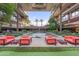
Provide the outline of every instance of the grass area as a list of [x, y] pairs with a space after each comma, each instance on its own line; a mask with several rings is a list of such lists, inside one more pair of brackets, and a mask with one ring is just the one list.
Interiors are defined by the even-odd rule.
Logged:
[[32, 48], [28, 47], [30, 48], [22, 47], [10, 47], [12, 48], [8, 47], [6, 48], [4, 47], [2, 48], [0, 48], [0, 55], [4, 55], [7, 56], [5, 55], [10, 56], [19, 56], [17, 55], [22, 56], [28, 56], [26, 55], [31, 56], [73, 56], [71, 55], [79, 56], [79, 48], [66, 48], [64, 47], [65, 48], [60, 47], [62, 48], [58, 47], [60, 48], [55, 48], [49, 47], [51, 48], [45, 47], [37, 47], [39, 48], [31, 47]]
[[1, 53], [0, 51], [0, 55], [3, 56], [3, 55], [6, 56], [79, 56], [79, 52], [77, 51], [70, 51], [58, 52], [20, 52], [8, 51], [2, 51]]

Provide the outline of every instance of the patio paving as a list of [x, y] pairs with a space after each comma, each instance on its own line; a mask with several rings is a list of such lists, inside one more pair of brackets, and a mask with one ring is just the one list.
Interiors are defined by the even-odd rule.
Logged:
[[[19, 46], [19, 44], [11, 44], [3, 46], [0, 46], [1, 47], [79, 47], [79, 45], [75, 45], [77, 46], [67, 43], [68, 44], [63, 44], [63, 45], [58, 42], [57, 43], [56, 45], [47, 45], [45, 39], [45, 35], [46, 37], [47, 33], [41, 33], [37, 32], [39, 33], [34, 33], [30, 34], [31, 37], [32, 35], [32, 41], [30, 45], [25, 45]], [[61, 36], [57, 35], [53, 33], [50, 34], [54, 36], [58, 39], [56, 40], [63, 41], [64, 41], [64, 38]], [[30, 33], [25, 33], [27, 34], [24, 34], [15, 38], [16, 40], [20, 40], [21, 37], [26, 35], [30, 35], [28, 34]]]
[[[45, 39], [46, 33], [33, 33], [32, 35], [31, 33], [32, 39], [32, 41], [30, 45], [25, 45], [19, 46], [19, 44], [11, 44], [3, 46], [0, 46], [1, 47], [79, 47], [79, 45], [75, 45], [77, 46], [67, 43], [67, 44], [68, 45], [64, 44], [63, 45], [58, 42], [57, 43], [56, 45], [47, 45]], [[64, 38], [53, 33], [52, 34], [52, 35], [56, 36], [57, 40], [63, 41], [62, 40], [64, 41]], [[16, 37], [16, 40], [19, 40], [22, 36], [29, 35], [27, 32], [26, 34], [24, 34], [21, 36]]]

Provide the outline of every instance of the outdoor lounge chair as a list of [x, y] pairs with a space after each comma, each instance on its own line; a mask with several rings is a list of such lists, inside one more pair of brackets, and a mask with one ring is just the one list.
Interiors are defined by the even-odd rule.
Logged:
[[45, 39], [47, 44], [50, 45], [56, 45], [56, 38], [52, 36], [48, 35], [50, 36], [46, 36]]
[[23, 36], [20, 40], [19, 44], [22, 45], [28, 45], [32, 42], [32, 38], [29, 36]]
[[77, 36], [64, 36], [65, 40], [70, 43], [75, 45], [79, 45], [79, 37]]
[[5, 38], [4, 37], [0, 37], [0, 45], [4, 45], [5, 41], [4, 42]]
[[0, 45], [5, 45], [9, 43], [10, 43], [15, 40], [15, 37], [13, 36], [2, 36], [4, 37], [0, 37]]

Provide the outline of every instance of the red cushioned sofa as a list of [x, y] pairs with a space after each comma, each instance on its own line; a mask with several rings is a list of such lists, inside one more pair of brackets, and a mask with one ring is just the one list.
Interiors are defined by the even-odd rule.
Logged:
[[5, 45], [15, 40], [15, 37], [13, 36], [2, 36], [4, 37], [0, 37], [0, 45]]
[[20, 40], [19, 44], [22, 45], [29, 45], [32, 41], [32, 37], [30, 36], [23, 36]]
[[64, 39], [68, 42], [75, 45], [79, 45], [79, 37], [77, 36], [64, 36]]
[[56, 38], [50, 35], [48, 36], [46, 36], [45, 39], [47, 44], [50, 45], [56, 45]]

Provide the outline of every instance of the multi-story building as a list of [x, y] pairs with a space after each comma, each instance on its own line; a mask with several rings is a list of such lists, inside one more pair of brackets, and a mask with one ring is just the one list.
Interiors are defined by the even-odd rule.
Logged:
[[17, 4], [17, 8], [16, 12], [14, 16], [17, 18], [15, 19], [18, 19], [19, 26], [18, 24], [19, 27], [24, 27], [29, 26], [29, 21], [30, 23], [27, 13], [25, 13], [25, 11], [22, 6], [21, 4]]
[[[61, 8], [60, 10], [60, 5], [54, 12], [54, 16], [57, 20], [60, 25], [60, 20], [61, 20], [62, 24], [62, 28], [65, 29], [69, 29], [74, 31], [79, 32], [79, 4], [75, 3], [63, 3], [62, 5], [61, 3]], [[61, 19], [60, 19], [60, 15], [61, 15]], [[61, 13], [62, 14], [60, 14], [60, 13]]]
[[14, 10], [14, 13], [11, 18], [11, 23], [10, 21], [11, 25], [11, 27], [8, 25], [10, 24], [8, 23], [5, 24], [4, 22], [3, 27], [17, 28], [17, 27], [20, 28], [26, 28], [24, 27], [29, 26], [29, 21], [30, 23], [28, 16], [24, 11], [21, 6], [21, 4], [17, 4], [17, 8], [15, 12]]
[[26, 27], [30, 25], [30, 21], [28, 16], [26, 12], [25, 14], [25, 12], [21, 6], [21, 4], [16, 4], [17, 9], [16, 9], [11, 17], [11, 19], [10, 23], [4, 22], [2, 24], [2, 28], [1, 29], [2, 31], [9, 30], [14, 30], [18, 32], [18, 31], [26, 28], [28, 28]]

